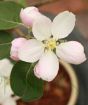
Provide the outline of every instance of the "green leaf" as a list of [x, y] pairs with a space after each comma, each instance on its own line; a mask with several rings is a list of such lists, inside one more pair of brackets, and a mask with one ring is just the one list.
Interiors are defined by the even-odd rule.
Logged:
[[0, 32], [0, 59], [2, 59], [10, 56], [10, 53], [11, 43], [10, 43], [13, 39], [12, 35], [7, 32], [1, 31]]
[[11, 44], [10, 43], [6, 43], [4, 44], [0, 44], [0, 59], [6, 58], [10, 56], [10, 52]]
[[20, 25], [21, 25], [20, 18], [19, 16], [21, 8], [24, 8], [19, 4], [15, 3], [15, 2], [8, 1], [6, 2], [0, 2], [0, 30], [5, 30], [14, 28]]
[[16, 95], [20, 96], [24, 101], [32, 101], [40, 98], [43, 94], [43, 82], [42, 80], [37, 78], [37, 77], [34, 76], [34, 72], [33, 71], [34, 65], [32, 64], [21, 61], [17, 63], [13, 68], [12, 73], [11, 71], [11, 76], [10, 80], [12, 89]]
[[12, 34], [9, 33], [4, 31], [0, 31], [0, 44], [7, 43], [11, 42], [13, 39], [13, 38]]

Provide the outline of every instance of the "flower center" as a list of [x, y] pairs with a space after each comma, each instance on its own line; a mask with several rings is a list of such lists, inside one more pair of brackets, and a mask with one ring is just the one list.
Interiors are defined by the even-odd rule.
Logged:
[[51, 38], [49, 40], [45, 41], [45, 48], [49, 50], [52, 50], [56, 48], [56, 44], [57, 44], [55, 39]]

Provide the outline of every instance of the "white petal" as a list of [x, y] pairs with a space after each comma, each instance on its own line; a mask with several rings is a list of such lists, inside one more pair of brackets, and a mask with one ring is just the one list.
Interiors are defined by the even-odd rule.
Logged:
[[12, 98], [11, 97], [7, 97], [9, 98], [6, 98], [2, 104], [3, 105], [17, 105], [16, 101]]
[[58, 39], [67, 37], [72, 31], [75, 25], [75, 19], [76, 21], [75, 16], [73, 13], [66, 11], [65, 11], [61, 13], [56, 16], [53, 21], [52, 26], [52, 33], [55, 39], [57, 40]]
[[2, 59], [1, 61], [0, 59], [0, 76], [2, 76], [9, 77], [12, 69], [13, 65], [10, 61], [11, 60], [6, 59]]
[[40, 58], [39, 62], [36, 66], [34, 70], [34, 73], [37, 77], [42, 79], [46, 81], [52, 81], [56, 76], [58, 72], [59, 68], [59, 64], [57, 56], [52, 52], [48, 52], [44, 53], [44, 55]]
[[84, 47], [78, 42], [74, 41], [70, 41], [68, 42], [62, 43], [56, 48], [56, 52], [58, 56], [59, 57], [63, 60], [69, 63], [75, 64], [79, 64], [85, 61], [86, 59], [86, 57], [84, 51]]
[[51, 35], [51, 20], [47, 17], [42, 15], [40, 19], [39, 19], [35, 22], [34, 22], [32, 30], [34, 37], [37, 38], [37, 39], [43, 41], [41, 40], [45, 40], [48, 39]]
[[[8, 80], [9, 80], [9, 78], [6, 78], [6, 79], [2, 77], [2, 78], [0, 78], [0, 103], [3, 102], [6, 98], [10, 97], [13, 94], [12, 90], [11, 90], [10, 83], [8, 83], [9, 82]], [[8, 83], [8, 84], [7, 83]]]
[[44, 48], [42, 42], [39, 41], [34, 39], [31, 39], [29, 40], [20, 48], [18, 52], [18, 56], [20, 60], [32, 63], [32, 62], [36, 62], [38, 59], [39, 61], [39, 59], [43, 53], [44, 52]]

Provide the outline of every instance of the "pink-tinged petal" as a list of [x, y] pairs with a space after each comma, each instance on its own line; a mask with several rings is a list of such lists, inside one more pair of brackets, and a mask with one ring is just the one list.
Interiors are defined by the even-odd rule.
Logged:
[[23, 61], [32, 63], [38, 61], [36, 60], [40, 60], [39, 59], [44, 52], [44, 47], [43, 43], [35, 39], [31, 39], [27, 41], [19, 50], [18, 55], [21, 61], [22, 60]]
[[42, 57], [40, 59], [38, 63], [35, 67], [34, 72], [35, 76], [37, 76], [37, 77], [42, 79], [46, 81], [52, 81], [56, 76], [58, 72], [59, 68], [59, 64], [57, 56], [52, 52], [50, 51], [45, 53], [44, 53]]
[[18, 55], [18, 51], [20, 47], [22, 47], [27, 40], [24, 38], [17, 38], [13, 40], [12, 43], [10, 54], [11, 59], [16, 60], [14, 61], [18, 61], [19, 60]]
[[32, 26], [34, 21], [38, 19], [41, 15], [41, 14], [38, 10], [38, 8], [34, 7], [28, 7], [24, 9], [21, 9], [20, 16], [21, 19], [24, 24], [24, 25], [28, 26]]
[[81, 45], [82, 44], [76, 41], [68, 41], [70, 42], [61, 43], [61, 44], [57, 46], [56, 51], [57, 54], [59, 58], [60, 58], [65, 61], [69, 63], [76, 64], [80, 64], [86, 60], [86, 57], [84, 51], [84, 47]]
[[23, 38], [17, 38], [12, 41], [12, 46], [13, 46], [18, 48], [23, 45], [26, 40], [27, 42], [27, 39]]
[[68, 11], [63, 11], [65, 12], [62, 12], [55, 17], [52, 24], [52, 33], [54, 37], [56, 40], [59, 39], [67, 37], [72, 31], [75, 25], [75, 23], [76, 19], [74, 14]]
[[4, 59], [0, 60], [0, 76], [2, 76], [9, 77], [12, 69], [13, 68], [13, 64], [11, 63], [9, 59]]
[[19, 61], [18, 54], [18, 49], [14, 47], [11, 47], [10, 56], [11, 59], [15, 61]]
[[38, 20], [34, 22], [32, 30], [33, 34], [35, 38], [41, 41], [43, 40], [47, 40], [51, 35], [51, 20], [47, 17], [43, 15], [39, 18], [41, 19], [38, 19]]

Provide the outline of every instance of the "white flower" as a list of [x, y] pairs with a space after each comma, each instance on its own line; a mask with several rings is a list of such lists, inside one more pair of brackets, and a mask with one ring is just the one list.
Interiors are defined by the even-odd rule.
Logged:
[[5, 59], [7, 58], [0, 60], [0, 105], [16, 105], [16, 101], [11, 97], [13, 93], [10, 86], [10, 80], [9, 82], [10, 76], [10, 75], [13, 65], [9, 60], [10, 59]]
[[13, 93], [10, 87], [9, 78], [1, 77], [0, 78], [0, 102], [1, 104], [4, 100], [5, 101], [6, 98], [11, 97], [11, 96]]
[[39, 60], [39, 61], [35, 68], [34, 67], [34, 72], [37, 77], [47, 81], [52, 81], [54, 79], [58, 72], [59, 68], [59, 59], [63, 59], [63, 60], [68, 62], [69, 63], [75, 64], [79, 64], [86, 60], [85, 54], [84, 53], [84, 49], [82, 45], [78, 42], [74, 41], [72, 41], [60, 43], [59, 40], [68, 36], [72, 31], [75, 25], [75, 23], [76, 19], [74, 14], [70, 12], [66, 11], [65, 11], [61, 13], [54, 18], [53, 22], [47, 17], [43, 16], [42, 15], [41, 20], [38, 20], [33, 23], [32, 31], [35, 38], [33, 39], [28, 40], [19, 50], [18, 53], [19, 59], [28, 62], [33, 63]]
[[10, 61], [10, 60], [6, 58], [1, 60], [0, 61], [0, 76], [3, 77], [3, 76], [6, 77], [10, 77], [10, 74], [13, 67], [13, 65]]
[[16, 101], [11, 97], [6, 98], [3, 102], [2, 105], [17, 105]]

